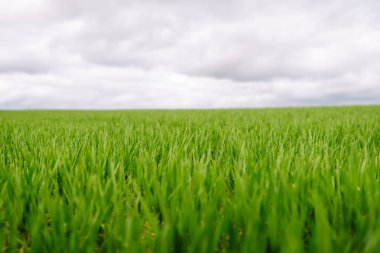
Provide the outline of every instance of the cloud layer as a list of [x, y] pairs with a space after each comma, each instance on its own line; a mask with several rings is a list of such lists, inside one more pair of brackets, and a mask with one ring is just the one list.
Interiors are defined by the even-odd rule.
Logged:
[[58, 108], [216, 108], [356, 104], [380, 104], [380, 2], [373, 0], [332, 0], [328, 1], [294, 0], [290, 1], [258, 0], [251, 1], [211, 0], [178, 1], [166, 0], [129, 1], [51, 0], [14, 0], [0, 2], [0, 109]]

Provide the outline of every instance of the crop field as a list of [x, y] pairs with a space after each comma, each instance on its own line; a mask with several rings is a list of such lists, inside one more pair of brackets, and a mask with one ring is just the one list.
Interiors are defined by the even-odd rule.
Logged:
[[356, 107], [296, 108], [242, 110], [72, 111], [0, 111], [0, 251], [13, 252], [340, 252], [380, 252], [380, 106]]

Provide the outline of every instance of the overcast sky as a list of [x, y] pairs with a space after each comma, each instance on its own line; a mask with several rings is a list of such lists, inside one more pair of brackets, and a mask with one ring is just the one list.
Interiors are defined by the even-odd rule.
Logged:
[[63, 108], [203, 108], [264, 107], [351, 104], [380, 104], [380, 1], [376, 0], [246, 0], [102, 0], [0, 0], [0, 109]]

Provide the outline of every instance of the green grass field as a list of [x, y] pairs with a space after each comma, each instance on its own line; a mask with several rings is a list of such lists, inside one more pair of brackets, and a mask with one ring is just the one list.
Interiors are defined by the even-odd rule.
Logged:
[[0, 251], [19, 252], [337, 252], [380, 252], [380, 106], [354, 107], [238, 110], [160, 111], [0, 111]]

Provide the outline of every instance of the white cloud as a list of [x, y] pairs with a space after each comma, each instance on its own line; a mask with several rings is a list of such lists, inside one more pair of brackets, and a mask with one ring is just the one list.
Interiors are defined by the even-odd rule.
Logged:
[[359, 104], [380, 104], [380, 18], [378, 1], [367, 0], [361, 1], [310, 1], [306, 0], [280, 1], [229, 1], [225, 0], [189, 1], [93, 1], [13, 0], [0, 3], [0, 108], [185, 108], [254, 107], [306, 105]]

